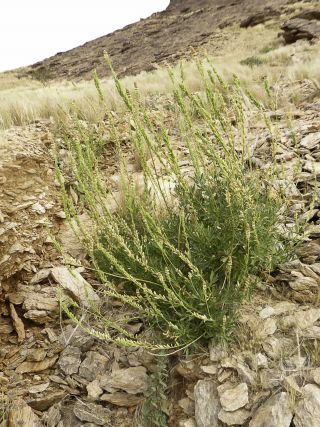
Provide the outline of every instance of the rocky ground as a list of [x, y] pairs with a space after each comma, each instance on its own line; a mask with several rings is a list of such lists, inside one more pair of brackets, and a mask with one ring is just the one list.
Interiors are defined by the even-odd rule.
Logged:
[[[98, 283], [92, 278], [89, 266], [80, 249], [70, 237], [70, 230], [60, 205], [50, 150], [54, 139], [49, 122], [38, 123], [6, 131], [2, 140], [0, 178], [3, 185], [0, 200], [1, 265], [0, 316], [0, 382], [2, 394], [2, 416], [8, 415], [9, 426], [130, 426], [134, 423], [151, 375], [157, 369], [157, 358], [146, 351], [137, 348], [126, 350], [94, 339], [73, 326], [60, 311], [56, 291], [60, 287], [70, 294], [81, 304], [86, 305], [85, 291], [97, 298]], [[320, 268], [320, 208], [318, 191], [315, 205], [311, 206], [315, 186], [320, 175], [320, 98], [312, 100], [291, 113], [294, 118], [292, 129], [288, 128], [287, 114], [283, 111], [270, 112], [271, 119], [278, 126], [277, 156], [287, 168], [287, 190], [293, 199], [292, 209], [309, 221], [308, 232], [309, 236], [297, 254], [297, 259], [282, 266], [262, 283], [251, 301], [242, 308], [231, 349], [210, 344], [208, 351], [188, 358], [175, 356], [171, 358], [170, 375], [172, 386], [167, 401], [171, 426], [192, 427], [235, 425], [286, 427], [292, 422], [295, 427], [318, 426], [320, 418], [320, 315], [319, 300]], [[257, 165], [267, 157], [270, 147], [265, 126], [257, 122], [249, 132], [255, 145], [255, 157]], [[51, 234], [64, 242], [72, 258], [65, 259], [56, 251]], [[73, 276], [66, 267], [66, 262], [73, 270]]]
[[[6, 419], [8, 426], [48, 426], [52, 427], [91, 426], [127, 426], [140, 425], [139, 409], [159, 363], [157, 357], [140, 348], [124, 349], [92, 338], [73, 325], [60, 310], [58, 289], [72, 296], [85, 307], [87, 291], [94, 298], [99, 298], [99, 284], [92, 275], [90, 266], [81, 247], [73, 237], [61, 206], [52, 157], [53, 142], [58, 142], [61, 150], [66, 150], [53, 132], [53, 123], [42, 121], [3, 132], [0, 141], [0, 421]], [[320, 96], [318, 88], [307, 81], [296, 81], [295, 85], [299, 88], [301, 103], [292, 111], [279, 110], [270, 112], [270, 119], [277, 128], [277, 159], [284, 164], [288, 177], [281, 183], [292, 200], [292, 212], [306, 219], [308, 233], [294, 260], [281, 266], [273, 273], [264, 277], [252, 299], [241, 308], [232, 343], [227, 347], [212, 343], [199, 354], [185, 357], [178, 353], [170, 357], [168, 369], [169, 383], [166, 405], [169, 416], [168, 425], [184, 427], [219, 427], [236, 425], [254, 427], [318, 427], [320, 423], [320, 319], [319, 295], [320, 275], [320, 194], [317, 188], [320, 176]], [[269, 131], [259, 122], [252, 125], [249, 133], [257, 167], [263, 167], [270, 153]], [[313, 16], [301, 17], [283, 30], [292, 37], [299, 38], [306, 34], [307, 21], [318, 28]], [[180, 2], [173, 2], [166, 13], [179, 13], [179, 19], [193, 19], [193, 4], [191, 0], [184, 11], [179, 9]], [[107, 159], [108, 173], [117, 181], [114, 153], [111, 147]], [[64, 258], [56, 248], [55, 239], [63, 243], [67, 253]], [[161, 110], [161, 102], [170, 103], [170, 99], [154, 101], [155, 107]], [[244, 27], [265, 18], [255, 15]], [[282, 89], [290, 94], [292, 87], [284, 84]], [[70, 186], [70, 191], [76, 203], [77, 194]], [[239, 2], [222, 7], [239, 7]], [[129, 142], [129, 135], [124, 135], [125, 143]], [[138, 334], [140, 326], [136, 323], [135, 327]]]

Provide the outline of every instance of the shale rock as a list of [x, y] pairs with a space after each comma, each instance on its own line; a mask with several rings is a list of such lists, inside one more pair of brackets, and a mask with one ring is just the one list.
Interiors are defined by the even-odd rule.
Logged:
[[100, 375], [105, 373], [108, 363], [108, 359], [104, 356], [98, 353], [99, 352], [90, 351], [86, 353], [86, 357], [82, 363], [81, 363], [79, 371], [79, 375], [89, 381], [92, 381]]
[[219, 412], [221, 407], [217, 390], [215, 383], [212, 381], [203, 380], [199, 380], [196, 385], [194, 390], [195, 408], [195, 416], [196, 422], [198, 427], [218, 427], [220, 424], [218, 417]]
[[100, 381], [100, 386], [105, 390], [111, 393], [117, 390], [122, 390], [130, 394], [137, 394], [142, 393], [146, 391], [148, 387], [148, 377], [147, 373], [146, 368], [142, 367], [134, 367], [126, 369], [117, 370], [109, 374], [101, 376]]
[[231, 412], [235, 411], [245, 406], [249, 402], [248, 393], [248, 387], [246, 383], [242, 383], [234, 387], [225, 388], [225, 383], [217, 388], [220, 399], [221, 405], [224, 411]]
[[318, 427], [320, 424], [320, 389], [318, 386], [311, 384], [306, 384], [302, 389], [302, 398], [298, 403], [297, 407], [295, 411], [294, 423], [295, 427]]
[[110, 410], [100, 405], [95, 404], [91, 403], [85, 403], [78, 401], [75, 405], [73, 411], [76, 417], [81, 421], [93, 423], [99, 426], [104, 426], [109, 424], [110, 420]]
[[249, 424], [249, 427], [289, 427], [292, 421], [293, 415], [290, 403], [290, 399], [288, 393], [282, 392], [271, 397], [263, 404], [260, 407], [256, 412], [253, 418]]
[[312, 40], [320, 38], [320, 21], [314, 20], [309, 20], [298, 18], [294, 18], [284, 23], [281, 27], [283, 31], [282, 35], [286, 43], [293, 43], [300, 39]]

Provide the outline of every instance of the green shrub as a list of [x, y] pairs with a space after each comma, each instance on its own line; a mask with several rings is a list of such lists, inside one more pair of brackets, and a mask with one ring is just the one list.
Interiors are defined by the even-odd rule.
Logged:
[[157, 366], [154, 372], [149, 376], [150, 382], [149, 387], [145, 395], [145, 399], [141, 407], [140, 420], [137, 424], [141, 427], [168, 427], [168, 409], [166, 403], [168, 399], [167, 395], [166, 395], [168, 387], [168, 362], [166, 358], [160, 356], [157, 360]]
[[264, 64], [265, 62], [264, 60], [256, 56], [251, 56], [245, 59], [240, 61], [240, 64], [243, 65], [248, 66], [251, 68], [253, 68], [255, 66], [259, 66]]
[[[76, 210], [64, 187], [63, 194], [67, 215], [79, 221], [76, 231], [85, 244], [97, 274], [102, 283], [102, 296], [120, 300], [126, 308], [124, 316], [110, 316], [103, 307], [93, 307], [82, 317], [81, 326], [93, 335], [124, 345], [160, 349], [187, 346], [213, 338], [228, 338], [237, 315], [237, 309], [242, 300], [249, 296], [260, 272], [272, 270], [277, 263], [288, 255], [291, 242], [283, 239], [283, 229], [286, 207], [284, 196], [274, 188], [273, 183], [277, 176], [276, 166], [257, 171], [252, 165], [245, 123], [251, 113], [261, 114], [261, 105], [243, 92], [236, 77], [231, 85], [227, 85], [211, 66], [206, 69], [198, 62], [198, 69], [204, 81], [205, 93], [191, 94], [184, 85], [183, 69], [179, 81], [172, 77], [175, 88], [175, 100], [180, 110], [180, 134], [177, 142], [172, 138], [168, 129], [142, 107], [138, 96], [133, 97], [123, 89], [119, 80], [114, 76], [117, 88], [130, 114], [131, 141], [142, 170], [144, 191], [138, 191], [133, 178], [127, 170], [125, 156], [112, 115], [107, 113], [120, 161], [119, 168], [122, 172], [124, 206], [115, 214], [111, 214], [108, 204], [108, 187], [99, 167], [95, 140], [83, 136], [84, 129], [79, 130], [79, 135], [68, 139], [68, 145], [73, 161], [74, 172], [82, 202], [94, 225], [90, 231], [84, 229], [76, 215]], [[143, 318], [146, 331], [140, 337], [129, 333], [126, 324]], [[79, 322], [79, 314], [74, 307], [63, 306], [73, 321]], [[186, 157], [179, 154], [187, 151], [188, 167], [183, 169]], [[57, 168], [58, 177], [63, 183], [61, 170]], [[163, 173], [158, 172], [156, 164], [161, 164]], [[103, 95], [95, 78], [101, 101]]]
[[38, 68], [33, 69], [31, 73], [31, 78], [40, 82], [45, 86], [53, 79], [53, 76], [51, 71], [49, 68], [42, 66]]

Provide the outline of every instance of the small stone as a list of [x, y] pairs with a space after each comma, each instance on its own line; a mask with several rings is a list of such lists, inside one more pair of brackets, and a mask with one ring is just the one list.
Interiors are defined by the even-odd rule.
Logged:
[[269, 336], [274, 334], [274, 333], [277, 329], [277, 325], [276, 321], [272, 318], [267, 318], [267, 319], [261, 322], [260, 323], [256, 331], [256, 335], [258, 339], [264, 339]]
[[34, 413], [30, 407], [26, 403], [26, 402], [20, 399], [17, 399], [10, 405], [8, 413], [8, 427], [13, 427], [17, 426], [22, 427], [39, 427], [40, 421], [38, 417]]
[[32, 208], [33, 211], [40, 215], [45, 214], [46, 212], [46, 210], [44, 206], [43, 206], [38, 202], [37, 202], [33, 204], [31, 208]]
[[201, 370], [205, 373], [208, 374], [213, 375], [217, 374], [217, 369], [218, 371], [217, 365], [203, 365], [205, 366], [201, 366]]
[[308, 149], [311, 150], [315, 148], [320, 146], [320, 132], [314, 132], [316, 133], [311, 133], [302, 138], [302, 139], [300, 142], [300, 146]]
[[45, 207], [46, 210], [49, 210], [53, 208], [55, 204], [53, 203], [55, 202], [48, 202], [50, 203], [46, 203], [44, 207]]
[[317, 369], [312, 370], [310, 374], [313, 381], [318, 385], [320, 385], [320, 368], [315, 368]]
[[289, 284], [290, 288], [296, 291], [304, 291], [312, 289], [318, 288], [318, 281], [311, 277], [299, 277], [293, 281], [290, 281]]
[[80, 304], [85, 307], [89, 307], [93, 304], [99, 303], [100, 299], [90, 284], [82, 277], [78, 271], [74, 269], [70, 271], [67, 267], [54, 267], [51, 272], [52, 276], [57, 283], [64, 289], [69, 293], [71, 293], [72, 297]]
[[68, 383], [58, 376], [56, 375], [50, 375], [49, 378], [51, 381], [57, 383], [57, 384], [68, 385]]
[[24, 325], [22, 321], [19, 317], [17, 313], [13, 304], [11, 302], [10, 304], [10, 312], [14, 328], [17, 333], [18, 337], [18, 342], [20, 343], [24, 341], [26, 336], [25, 331]]
[[32, 310], [43, 310], [49, 312], [54, 312], [58, 313], [59, 309], [59, 305], [56, 297], [49, 297], [47, 294], [43, 293], [32, 292], [28, 292], [27, 296], [24, 301], [23, 304], [23, 309], [27, 311]]
[[182, 408], [184, 413], [188, 416], [193, 416], [195, 411], [195, 406], [194, 401], [187, 397], [187, 398], [180, 399], [178, 403], [181, 408]]
[[249, 427], [260, 427], [264, 426], [273, 427], [289, 427], [292, 421], [293, 415], [291, 407], [290, 400], [288, 393], [282, 392], [271, 397], [263, 404], [259, 408], [254, 415], [252, 419], [249, 424]]
[[29, 387], [29, 393], [34, 394], [40, 393], [44, 391], [48, 388], [50, 383], [48, 382], [46, 383], [40, 384]]
[[276, 369], [262, 369], [259, 375], [261, 388], [264, 390], [271, 390], [281, 385], [283, 378], [282, 373]]
[[72, 325], [68, 325], [62, 332], [59, 337], [59, 341], [62, 345], [67, 346], [65, 345], [70, 345], [74, 347], [78, 347], [82, 353], [88, 352], [94, 343], [94, 338], [88, 334], [84, 332], [81, 328], [75, 329]]
[[214, 382], [205, 380], [199, 380], [196, 385], [194, 389], [195, 407], [195, 415], [196, 423], [197, 427], [213, 427], [218, 426], [219, 421], [218, 418], [218, 414], [221, 408], [218, 396], [217, 389]]
[[268, 366], [268, 361], [267, 357], [263, 354], [262, 353], [258, 353], [255, 355], [255, 359], [257, 368], [267, 368]]
[[41, 269], [33, 276], [30, 282], [30, 285], [34, 285], [40, 283], [49, 277], [51, 270], [49, 269]]
[[69, 346], [65, 348], [61, 354], [59, 359], [58, 364], [61, 370], [67, 375], [71, 375], [77, 373], [78, 373], [79, 367], [81, 363], [81, 350], [77, 347]]
[[245, 382], [248, 384], [253, 384], [255, 381], [255, 374], [244, 361], [241, 357], [234, 357], [236, 356], [224, 359], [221, 361], [221, 365], [223, 368], [227, 368], [236, 370], [241, 381]]
[[225, 424], [229, 426], [239, 425], [243, 425], [247, 419], [251, 416], [251, 412], [245, 409], [240, 409], [232, 412], [228, 412], [222, 409], [221, 409], [218, 415], [219, 419], [220, 420]]
[[60, 211], [56, 213], [55, 212], [55, 216], [61, 219], [66, 219], [66, 213], [64, 211]]
[[246, 383], [242, 383], [234, 387], [225, 390], [223, 386], [219, 386], [217, 389], [219, 394], [221, 406], [226, 411], [235, 411], [241, 408], [246, 405], [249, 401], [248, 392], [248, 387]]
[[45, 414], [42, 419], [46, 427], [57, 427], [61, 419], [61, 413], [59, 408], [60, 406], [58, 403], [57, 405], [53, 405]]
[[134, 407], [142, 403], [144, 399], [144, 396], [131, 395], [127, 393], [123, 392], [116, 392], [112, 393], [109, 393], [103, 394], [100, 398], [101, 401], [105, 401], [113, 404], [114, 405], [122, 407]]
[[180, 420], [179, 423], [179, 427], [197, 427], [197, 425], [195, 419], [191, 418], [190, 418], [186, 420]]
[[212, 340], [210, 344], [209, 343], [209, 348], [210, 360], [213, 362], [218, 362], [225, 357], [226, 357], [227, 354], [225, 348], [222, 344], [214, 344], [214, 342]]
[[79, 370], [79, 375], [89, 381], [93, 381], [97, 376], [101, 374], [105, 374], [107, 367], [108, 363], [108, 359], [104, 356], [97, 352], [89, 351], [86, 356], [85, 360], [81, 364]]
[[134, 367], [126, 369], [117, 370], [108, 375], [101, 376], [100, 381], [100, 386], [105, 390], [112, 393], [117, 390], [121, 390], [125, 391], [130, 394], [139, 394], [145, 392], [148, 388], [148, 377], [147, 372], [145, 368], [141, 366], [139, 367]]
[[265, 319], [266, 319], [274, 315], [275, 313], [275, 309], [272, 307], [268, 306], [261, 310], [259, 314], [260, 318]]
[[90, 401], [94, 401], [98, 400], [99, 396], [101, 396], [103, 393], [103, 389], [100, 387], [99, 380], [96, 379], [88, 384], [86, 388], [87, 388], [88, 398]]
[[45, 349], [41, 348], [37, 349], [31, 350], [29, 350], [27, 357], [27, 361], [34, 362], [40, 362], [46, 358], [47, 352]]
[[311, 384], [306, 384], [302, 389], [302, 398], [298, 403], [295, 412], [294, 423], [295, 427], [319, 427], [320, 413], [320, 389], [318, 386]]
[[47, 410], [53, 405], [65, 398], [65, 397], [67, 393], [63, 390], [56, 390], [56, 391], [44, 393], [44, 396], [28, 401], [28, 404], [34, 409], [39, 411], [43, 411]]
[[292, 328], [296, 328], [302, 330], [312, 326], [320, 317], [320, 309], [313, 308], [303, 311], [299, 311], [295, 314], [284, 317], [280, 322], [281, 328], [285, 330]]
[[189, 361], [182, 361], [178, 363], [175, 367], [176, 372], [184, 378], [188, 380], [195, 380], [198, 378], [197, 371], [195, 363], [191, 360]]
[[47, 334], [49, 341], [52, 343], [56, 342], [58, 339], [58, 338], [53, 329], [49, 328], [45, 328], [45, 331]]
[[93, 423], [100, 426], [106, 426], [110, 424], [110, 410], [99, 405], [91, 403], [85, 403], [78, 400], [74, 407], [73, 411], [76, 417], [81, 421], [90, 422], [88, 423]]
[[58, 358], [57, 355], [56, 357], [48, 358], [40, 362], [24, 362], [17, 367], [16, 369], [16, 373], [24, 374], [23, 373], [39, 372], [43, 371], [54, 366]]

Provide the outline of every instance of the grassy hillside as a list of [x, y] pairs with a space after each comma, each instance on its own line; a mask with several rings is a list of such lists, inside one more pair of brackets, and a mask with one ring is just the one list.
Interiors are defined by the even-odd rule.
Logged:
[[[227, 80], [231, 78], [233, 73], [237, 74], [243, 84], [248, 87], [259, 97], [264, 97], [261, 87], [262, 78], [267, 77], [271, 85], [280, 85], [284, 82], [293, 83], [298, 80], [308, 80], [313, 82], [316, 91], [320, 80], [319, 63], [319, 46], [303, 42], [293, 45], [285, 45], [277, 36], [278, 26], [271, 24], [266, 26], [258, 26], [248, 29], [229, 28], [227, 33], [228, 39], [222, 50], [217, 54], [212, 54], [208, 45], [207, 53], [210, 57], [219, 71]], [[60, 118], [69, 111], [73, 103], [87, 121], [93, 122], [102, 116], [93, 80], [79, 82], [47, 80], [40, 81], [36, 79], [26, 78], [17, 78], [15, 74], [0, 74], [0, 126], [5, 129], [11, 126], [27, 124], [37, 119]], [[131, 90], [137, 85], [141, 94], [145, 96], [172, 93], [172, 86], [166, 68], [162, 66], [152, 72], [143, 72], [133, 77], [126, 77], [122, 79], [122, 85]], [[106, 99], [109, 107], [116, 110], [120, 104], [112, 79], [101, 79], [101, 86], [106, 95]], [[195, 65], [184, 61], [184, 65], [186, 76], [186, 84], [191, 90], [196, 91], [202, 89], [202, 83], [195, 72]], [[279, 95], [280, 104], [299, 102], [300, 94], [293, 89], [291, 97]], [[178, 73], [178, 65], [174, 72]]]

